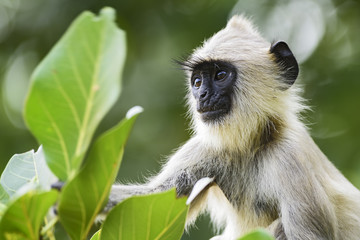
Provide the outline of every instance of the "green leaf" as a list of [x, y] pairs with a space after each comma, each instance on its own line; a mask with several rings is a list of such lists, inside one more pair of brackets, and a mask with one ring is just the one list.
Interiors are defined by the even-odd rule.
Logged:
[[0, 224], [0, 239], [39, 239], [39, 232], [41, 224], [43, 221], [45, 216], [49, 209], [55, 202], [57, 198], [58, 193], [53, 190], [46, 192], [39, 192], [32, 190], [34, 191], [30, 191], [18, 198], [9, 205], [1, 219]]
[[85, 165], [79, 173], [68, 183], [63, 187], [58, 208], [59, 217], [62, 224], [72, 239], [85, 239], [97, 215], [107, 201], [111, 186], [115, 179], [120, 165], [124, 150], [124, 146], [137, 115], [142, 109], [138, 107], [130, 109], [127, 118], [122, 121], [115, 127], [100, 137], [92, 147]]
[[82, 13], [72, 24], [68, 30], [35, 70], [31, 78], [31, 85], [25, 107], [25, 119], [29, 128], [43, 147], [47, 163], [56, 176], [63, 180], [73, 177], [79, 169], [94, 132], [99, 123], [118, 98], [120, 91], [120, 83], [119, 78], [122, 72], [125, 55], [125, 33], [116, 27], [113, 21], [115, 15], [114, 10], [105, 7], [98, 17], [89, 12]]
[[[6, 200], [7, 196], [11, 198], [15, 194], [22, 194], [25, 189], [29, 190], [35, 187], [39, 187], [44, 190], [50, 190], [50, 185], [56, 181], [56, 177], [55, 177], [47, 166], [44, 157], [41, 146], [35, 154], [33, 150], [20, 154], [16, 154], [10, 159], [3, 172], [0, 179], [0, 194]], [[26, 188], [26, 184], [28, 187]]]
[[4, 204], [0, 202], [0, 220], [1, 218], [2, 217], [4, 213], [7, 208], [8, 207]]
[[180, 239], [183, 232], [188, 208], [185, 204], [186, 200], [185, 198], [177, 199], [175, 198], [176, 194], [174, 189], [167, 192], [145, 196], [138, 196], [127, 199], [112, 209], [109, 213], [102, 227], [101, 239], [106, 240], [131, 240], [146, 239], [150, 240], [157, 239]]
[[20, 189], [24, 186], [28, 184], [33, 184], [35, 180], [34, 178], [36, 173], [35, 169], [34, 150], [32, 150], [25, 153], [17, 154], [11, 157], [2, 174], [1, 175], [0, 182], [6, 192], [10, 198]]
[[34, 177], [36, 173], [35, 168], [34, 151], [32, 150], [25, 153], [20, 154], [16, 154], [10, 159], [3, 172], [0, 179], [0, 182], [9, 197], [12, 197], [20, 188], [29, 183], [34, 183]]
[[259, 230], [256, 230], [247, 234], [239, 239], [240, 240], [275, 240], [268, 232], [262, 229], [257, 229]]
[[35, 151], [34, 158], [35, 176], [34, 176], [36, 184], [38, 184], [40, 189], [45, 190], [49, 190], [51, 189], [51, 185], [54, 183], [58, 180], [57, 178], [52, 172], [49, 168], [46, 162], [46, 161], [42, 146], [41, 145], [36, 153]]
[[9, 199], [9, 195], [8, 194], [5, 190], [1, 184], [0, 185], [0, 203], [7, 203]]
[[100, 240], [101, 232], [101, 230], [98, 230], [91, 238], [90, 240]]

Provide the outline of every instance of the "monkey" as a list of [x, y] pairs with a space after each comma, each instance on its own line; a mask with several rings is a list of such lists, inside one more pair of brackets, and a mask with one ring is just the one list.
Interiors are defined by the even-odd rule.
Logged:
[[230, 19], [225, 27], [203, 43], [181, 65], [185, 72], [187, 83], [187, 102], [193, 133], [189, 140], [170, 156], [158, 174], [150, 179], [144, 184], [123, 185], [113, 184], [105, 211], [110, 209], [119, 202], [129, 197], [165, 191], [175, 187], [178, 197], [190, 196], [195, 185], [205, 178], [206, 184], [190, 203], [186, 224], [190, 226], [199, 214], [207, 212], [220, 234], [211, 239], [233, 240], [254, 229], [260, 227], [267, 229], [277, 240], [325, 240], [342, 239], [351, 240], [360, 239], [360, 191], [349, 182], [327, 158], [310, 136], [308, 128], [302, 121], [301, 113], [308, 108], [301, 96], [301, 86], [294, 84], [299, 74], [299, 67], [295, 57], [286, 42], [280, 41], [271, 43], [264, 39], [259, 32], [245, 16], [235, 15]]

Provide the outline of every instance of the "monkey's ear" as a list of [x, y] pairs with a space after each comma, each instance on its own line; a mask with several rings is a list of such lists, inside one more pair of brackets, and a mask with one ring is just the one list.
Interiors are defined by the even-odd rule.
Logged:
[[282, 75], [289, 87], [294, 83], [297, 78], [299, 71], [299, 69], [298, 64], [293, 54], [290, 49], [286, 43], [282, 41], [278, 41], [278, 42], [273, 43], [271, 47], [270, 48], [270, 54], [274, 54], [276, 63], [277, 63], [282, 71]]

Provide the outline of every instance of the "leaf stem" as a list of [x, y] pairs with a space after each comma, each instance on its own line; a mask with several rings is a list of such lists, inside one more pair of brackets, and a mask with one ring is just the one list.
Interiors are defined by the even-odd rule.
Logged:
[[56, 216], [49, 221], [45, 216], [45, 225], [41, 230], [40, 234], [42, 235], [40, 236], [44, 236], [46, 235], [48, 239], [52, 240], [56, 240], [55, 235], [54, 237], [53, 229], [56, 223], [58, 222], [59, 218], [60, 217]]

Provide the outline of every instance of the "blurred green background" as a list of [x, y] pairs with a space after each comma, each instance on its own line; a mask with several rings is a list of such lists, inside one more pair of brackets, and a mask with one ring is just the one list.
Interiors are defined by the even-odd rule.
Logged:
[[[313, 138], [329, 158], [355, 186], [360, 187], [360, 10], [360, 2], [352, 0], [344, 1], [334, 0], [271, 1], [233, 0], [224, 1], [206, 0], [159, 0], [155, 1], [143, 0], [102, 1], [88, 0], [0, 0], [0, 172], [14, 153], [20, 153], [38, 147], [36, 141], [26, 129], [22, 117], [22, 110], [31, 72], [61, 36], [76, 16], [86, 9], [98, 13], [103, 6], [111, 6], [117, 10], [117, 24], [127, 32], [128, 53], [123, 80], [122, 96], [98, 128], [97, 134], [111, 127], [121, 119], [129, 108], [135, 105], [141, 105], [146, 111], [139, 117], [128, 143], [119, 175], [120, 182], [143, 182], [145, 176], [149, 176], [160, 169], [160, 163], [175, 149], [189, 138], [188, 121], [185, 117], [186, 110], [184, 106], [185, 84], [184, 75], [172, 61], [187, 55], [204, 40], [223, 27], [232, 14], [242, 13], [251, 18], [266, 38], [270, 41], [281, 39], [287, 41], [301, 64], [301, 78], [298, 83], [304, 85], [304, 96], [313, 110], [304, 114], [305, 121], [311, 130]], [[195, 228], [190, 229], [191, 236], [185, 235], [182, 239], [207, 239], [212, 235], [207, 217], [202, 217]]]

